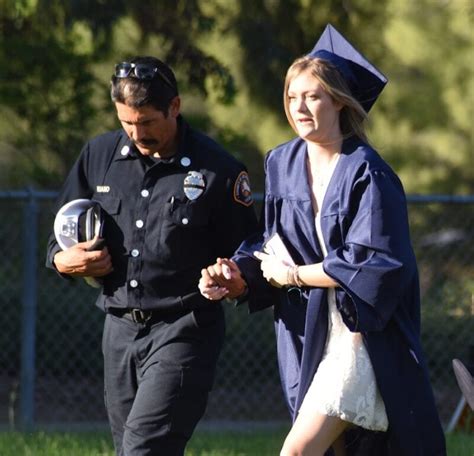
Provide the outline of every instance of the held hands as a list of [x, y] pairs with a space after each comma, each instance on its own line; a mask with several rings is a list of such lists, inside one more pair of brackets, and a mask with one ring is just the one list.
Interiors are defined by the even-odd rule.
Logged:
[[246, 283], [241, 274], [240, 270], [235, 262], [229, 259], [217, 258], [216, 263], [200, 271], [202, 275], [198, 286], [200, 291], [203, 296], [210, 300], [219, 300], [224, 298], [228, 298], [232, 299], [240, 296], [246, 291], [247, 287]]
[[101, 277], [110, 273], [113, 269], [110, 255], [106, 246], [101, 250], [87, 251], [97, 242], [96, 238], [89, 241], [78, 243], [66, 250], [58, 252], [54, 257], [54, 263], [57, 269], [60, 273], [69, 275], [75, 277]]

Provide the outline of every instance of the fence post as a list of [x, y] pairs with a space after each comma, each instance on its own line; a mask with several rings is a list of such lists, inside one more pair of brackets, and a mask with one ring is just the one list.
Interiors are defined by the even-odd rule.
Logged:
[[20, 426], [23, 431], [31, 431], [34, 426], [34, 392], [35, 386], [36, 318], [37, 296], [37, 268], [38, 204], [33, 190], [28, 188], [29, 196], [25, 204], [23, 215], [23, 281], [22, 304], [22, 337], [20, 391]]

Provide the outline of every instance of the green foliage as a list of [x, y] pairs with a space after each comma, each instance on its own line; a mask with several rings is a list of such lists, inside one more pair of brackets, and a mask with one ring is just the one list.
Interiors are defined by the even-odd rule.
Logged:
[[[243, 75], [251, 92], [260, 103], [277, 111], [281, 111], [281, 91], [286, 70], [293, 60], [311, 50], [324, 27], [329, 22], [335, 24], [350, 36], [361, 38], [368, 43], [375, 32], [374, 28], [369, 28], [369, 24], [377, 20], [383, 25], [382, 13], [386, 0], [375, 3], [366, 1], [350, 2], [339, 0], [297, 0], [256, 2], [252, 0], [241, 0], [239, 11], [229, 19], [230, 27], [238, 38], [243, 50], [243, 57], [240, 63]], [[366, 27], [363, 35], [358, 30], [362, 27]]]
[[375, 121], [375, 133], [383, 151], [402, 176], [407, 190], [411, 192], [452, 193], [474, 193], [474, 169], [472, 165], [474, 141], [472, 122], [474, 115], [474, 36], [471, 30], [474, 8], [470, 0], [459, 0], [448, 2], [429, 0], [421, 0], [416, 2], [390, 2], [387, 14], [391, 17], [383, 34], [388, 58], [383, 63], [383, 68], [390, 77], [390, 82], [381, 99], [379, 108], [384, 112]]
[[[105, 78], [96, 78], [95, 71], [110, 54], [115, 52], [114, 43], [121, 30], [117, 28], [124, 16], [131, 18], [133, 26], [140, 31], [137, 39], [143, 49], [154, 36], [165, 36], [164, 51], [160, 57], [181, 68], [186, 75], [184, 82], [205, 96], [207, 92], [205, 80], [209, 79], [220, 95], [219, 100], [230, 101], [234, 93], [233, 80], [228, 71], [213, 57], [202, 52], [194, 43], [195, 35], [204, 33], [212, 27], [213, 21], [201, 13], [198, 2], [126, 2], [90, 0], [84, 2], [70, 1], [37, 2], [24, 0], [7, 3], [7, 8], [0, 10], [0, 112], [5, 120], [0, 123], [0, 131], [4, 132], [0, 151], [3, 173], [0, 177], [9, 186], [23, 186], [28, 183], [44, 187], [57, 187], [67, 172], [86, 138], [112, 123], [108, 119], [111, 111], [106, 88], [112, 62]], [[11, 148], [19, 153], [11, 155]]]
[[[5, 138], [18, 153], [12, 163], [10, 178], [12, 182], [33, 181], [38, 185], [47, 184], [66, 172], [64, 161], [71, 162], [81, 144], [81, 131], [90, 129], [90, 121], [94, 112], [92, 103], [94, 80], [89, 68], [89, 56], [78, 50], [77, 42], [86, 39], [80, 35], [78, 28], [68, 29], [63, 8], [55, 1], [41, 7], [32, 1], [26, 9], [26, 2], [16, 2], [17, 9], [0, 14], [0, 26], [2, 41], [0, 52], [0, 97], [3, 109], [12, 122]], [[14, 122], [16, 128], [11, 128]]]
[[132, 55], [152, 54], [170, 63], [177, 72], [184, 101], [184, 114], [190, 113], [197, 125], [207, 124], [209, 132], [233, 152], [240, 153], [254, 177], [254, 189], [262, 190], [261, 157], [268, 149], [294, 136], [286, 121], [282, 106], [282, 88], [286, 69], [293, 59], [309, 51], [328, 21], [336, 26], [389, 77], [389, 83], [371, 114], [371, 134], [374, 144], [400, 175], [409, 193], [474, 193], [474, 168], [472, 164], [474, 140], [472, 121], [474, 114], [474, 36], [471, 31], [474, 9], [471, 0], [422, 0], [415, 2], [392, 0], [242, 0], [180, 0], [173, 2], [154, 0], [86, 0], [80, 1], [0, 0], [0, 181], [3, 185], [57, 187], [87, 137], [117, 125], [108, 96], [108, 81], [113, 64]]
[[[262, 160], [255, 160], [256, 153], [262, 155], [275, 146], [292, 138], [294, 134], [287, 122], [283, 109], [283, 86], [286, 70], [294, 59], [311, 50], [327, 22], [331, 22], [349, 36], [361, 38], [364, 48], [375, 49], [373, 42], [377, 31], [369, 24], [384, 21], [383, 13], [386, 0], [380, 1], [375, 5], [369, 1], [354, 2], [323, 0], [281, 0], [265, 1], [241, 0], [237, 2], [228, 2], [224, 0], [215, 0], [210, 2], [218, 20], [210, 38], [200, 43], [206, 51], [214, 55], [230, 69], [236, 80], [237, 94], [232, 105], [224, 106], [211, 96], [206, 101], [207, 114], [219, 129], [229, 128], [243, 133], [256, 147], [256, 152], [248, 150], [245, 161], [250, 169], [251, 175], [258, 178], [251, 180], [254, 190], [263, 191], [263, 182], [257, 169]], [[382, 49], [374, 51], [371, 56], [382, 55]]]
[[141, 44], [146, 45], [151, 36], [161, 36], [166, 40], [159, 56], [173, 67], [181, 70], [185, 84], [189, 87], [197, 89], [202, 95], [207, 96], [206, 79], [210, 79], [219, 96], [221, 102], [230, 102], [235, 93], [233, 79], [226, 67], [221, 64], [217, 59], [201, 50], [195, 43], [196, 39], [205, 35], [212, 30], [215, 25], [215, 18], [203, 12], [199, 0], [181, 0], [174, 2], [170, 2], [150, 0], [138, 0], [127, 3], [128, 12], [138, 25], [140, 32]]

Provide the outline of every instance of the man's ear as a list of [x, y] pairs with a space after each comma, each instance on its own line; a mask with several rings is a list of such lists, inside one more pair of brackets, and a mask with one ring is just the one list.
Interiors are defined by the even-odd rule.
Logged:
[[171, 100], [169, 108], [169, 115], [170, 115], [175, 118], [180, 114], [180, 104], [181, 106], [180, 97], [178, 96], [176, 96]]

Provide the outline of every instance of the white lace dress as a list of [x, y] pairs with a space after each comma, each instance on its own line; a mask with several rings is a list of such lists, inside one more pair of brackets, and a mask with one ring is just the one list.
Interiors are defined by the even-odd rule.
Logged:
[[[334, 288], [329, 288], [328, 293], [328, 335], [324, 353], [309, 389], [300, 408], [299, 413], [314, 412], [337, 417], [361, 427], [376, 431], [386, 431], [388, 427], [388, 421], [384, 404], [377, 387], [373, 368], [361, 334], [349, 331], [336, 307], [335, 292]], [[325, 257], [327, 252], [322, 233], [320, 223], [319, 210], [316, 216], [316, 228], [319, 240]], [[321, 190], [324, 196], [326, 188]]]

